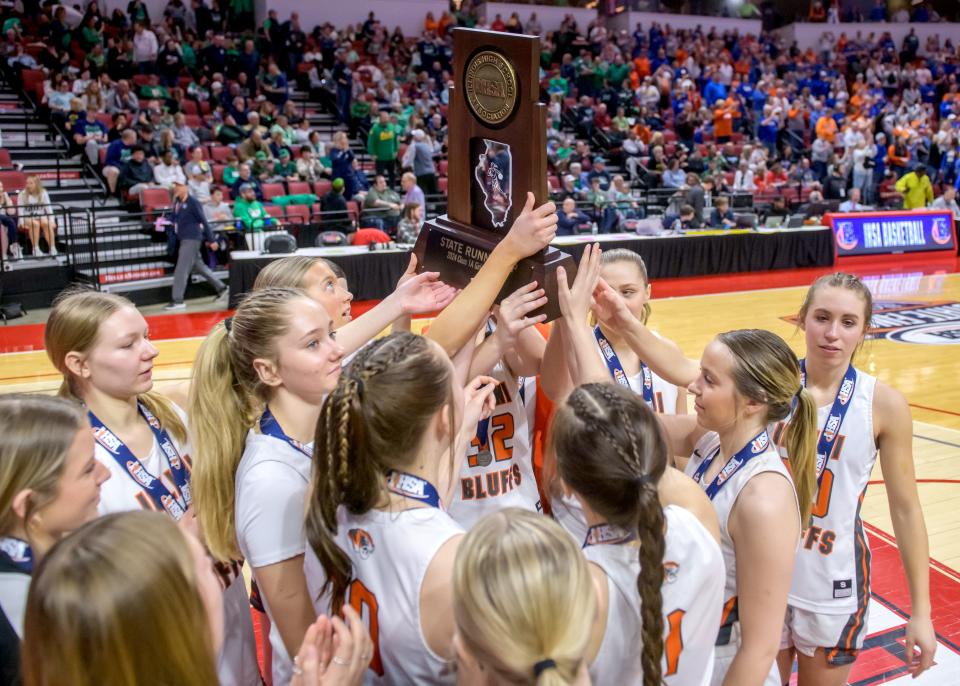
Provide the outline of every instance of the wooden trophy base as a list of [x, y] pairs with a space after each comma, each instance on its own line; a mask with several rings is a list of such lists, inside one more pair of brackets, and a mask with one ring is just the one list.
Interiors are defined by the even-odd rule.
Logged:
[[[465, 288], [481, 268], [492, 251], [501, 240], [503, 236], [452, 220], [445, 214], [434, 219], [426, 221], [422, 227], [414, 249], [418, 262], [418, 272], [428, 271], [439, 272], [440, 281], [457, 288]], [[545, 306], [526, 316], [535, 316], [545, 312], [548, 322], [561, 317], [558, 299], [556, 269], [562, 265], [566, 271], [568, 283], [572, 283], [576, 273], [576, 263], [572, 256], [548, 246], [544, 251], [521, 260], [507, 279], [496, 299], [497, 303], [521, 287], [535, 280], [541, 288], [545, 289], [548, 301]]]

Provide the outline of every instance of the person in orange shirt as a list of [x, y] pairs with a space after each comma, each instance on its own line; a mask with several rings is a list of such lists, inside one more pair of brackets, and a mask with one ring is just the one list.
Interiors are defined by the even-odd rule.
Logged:
[[815, 131], [818, 138], [821, 138], [834, 145], [838, 128], [835, 120], [830, 112], [827, 112], [819, 118], [816, 124]]
[[640, 80], [651, 74], [651, 63], [646, 54], [642, 54], [635, 59], [634, 58], [633, 64], [635, 65], [636, 71]]
[[438, 26], [437, 22], [434, 17], [432, 12], [428, 11], [424, 23], [424, 28], [425, 32], [430, 33], [436, 33]]
[[733, 131], [733, 122], [735, 107], [729, 98], [726, 100], [717, 102], [714, 111], [714, 137], [717, 143], [726, 143], [731, 139]]

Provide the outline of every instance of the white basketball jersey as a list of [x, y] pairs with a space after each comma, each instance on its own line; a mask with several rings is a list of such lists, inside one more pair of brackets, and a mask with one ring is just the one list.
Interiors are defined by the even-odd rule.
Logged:
[[[261, 683], [249, 600], [242, 576], [237, 573], [229, 576], [231, 582], [224, 592], [224, 641], [216, 663], [220, 686], [254, 686]], [[101, 515], [142, 509], [162, 511], [145, 491], [117, 461], [103, 445], [95, 441], [95, 458], [110, 470], [110, 478], [101, 485], [101, 500], [98, 508]], [[150, 475], [160, 479], [170, 493], [178, 493], [171, 471], [169, 460], [155, 439], [150, 454], [140, 462]], [[172, 434], [168, 434], [179, 456], [187, 466], [192, 464], [189, 440], [181, 443]], [[185, 412], [177, 405], [171, 404], [185, 426], [188, 422]], [[225, 583], [227, 575], [221, 571], [220, 578]], [[225, 570], [224, 565], [218, 565], [218, 570]]]
[[[551, 511], [555, 519], [574, 538], [578, 545], [582, 545], [585, 540], [588, 528], [579, 501], [574, 497], [568, 497], [562, 494], [558, 497], [553, 497], [551, 503]], [[677, 397], [678, 391], [676, 386], [668, 383], [651, 371], [654, 396], [654, 403], [651, 407], [656, 414], [676, 415]], [[642, 397], [643, 377], [642, 371], [635, 375], [627, 378], [633, 391]], [[602, 359], [606, 359], [597, 342], [597, 350]]]
[[[818, 465], [826, 459], [819, 492], [813, 506], [811, 526], [803, 532], [795, 564], [789, 601], [789, 605], [817, 613], [845, 615], [865, 610], [870, 594], [870, 551], [860, 515], [861, 506], [878, 452], [875, 440], [872, 409], [876, 378], [857, 369], [856, 386], [829, 456], [818, 456]], [[772, 437], [786, 458], [786, 423], [780, 422], [773, 429]], [[833, 401], [818, 410], [818, 438], [827, 423]]]
[[[714, 645], [723, 603], [724, 569], [720, 547], [693, 514], [678, 506], [671, 505], [663, 508], [667, 524], [664, 560], [664, 581], [661, 587], [664, 630], [663, 681], [669, 686], [704, 686], [709, 683], [714, 663]], [[629, 544], [586, 545], [584, 556], [603, 569], [608, 579], [609, 606], [605, 633], [598, 653], [589, 670], [593, 684], [642, 684], [640, 653], [642, 648], [641, 603], [636, 581], [640, 570], [637, 545]]]
[[509, 507], [515, 507], [538, 512], [542, 509], [533, 467], [532, 426], [526, 404], [535, 402], [535, 385], [531, 396], [530, 384], [524, 379], [510, 376], [500, 361], [490, 374], [501, 383], [495, 393], [497, 404], [487, 424], [486, 445], [482, 445], [478, 436], [473, 438], [461, 466], [459, 484], [449, 511], [450, 516], [467, 530], [485, 515]]
[[[666, 381], [650, 370], [652, 384], [653, 402], [650, 407], [658, 414], [676, 414], [678, 390], [677, 386]], [[635, 393], [643, 397], [644, 378], [641, 370], [634, 375], [626, 377], [630, 387]], [[606, 357], [600, 347], [600, 343], [595, 341], [597, 352], [606, 364]]]
[[[362, 615], [374, 642], [374, 655], [363, 682], [370, 685], [453, 684], [455, 679], [451, 664], [432, 652], [425, 642], [420, 623], [420, 593], [425, 574], [440, 547], [453, 537], [464, 533], [464, 529], [440, 509], [431, 507], [389, 512], [371, 510], [362, 515], [351, 515], [343, 506], [338, 509], [338, 532], [335, 538], [337, 544], [347, 555], [353, 568], [353, 579], [345, 599]], [[319, 588], [324, 580], [312, 578], [320, 568], [315, 559], [306, 565], [309, 589]]]
[[[712, 682], [716, 684], [721, 683], [739, 644], [740, 636], [737, 602], [737, 570], [734, 544], [729, 531], [729, 517], [741, 491], [754, 476], [767, 472], [779, 473], [793, 485], [790, 473], [771, 440], [765, 451], [751, 459], [727, 479], [712, 500], [718, 518], [721, 537], [721, 549], [726, 572], [723, 594], [723, 610], [716, 645], [718, 647]], [[685, 470], [686, 475], [693, 477], [701, 463], [715, 453], [721, 444], [717, 432], [708, 432], [698, 442]], [[776, 664], [772, 663], [765, 685], [781, 686]], [[705, 491], [709, 484], [704, 473], [699, 484]]]

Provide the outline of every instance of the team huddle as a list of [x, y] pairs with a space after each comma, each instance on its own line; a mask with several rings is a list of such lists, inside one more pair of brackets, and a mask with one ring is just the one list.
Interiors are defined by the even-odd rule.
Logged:
[[[853, 365], [871, 318], [871, 294], [857, 277], [839, 272], [814, 281], [798, 314], [807, 349], [802, 360], [773, 332], [756, 329], [719, 332], [695, 361], [648, 327], [650, 288], [643, 260], [632, 251], [586, 248], [575, 275], [558, 271], [560, 318], [544, 326], [545, 291], [534, 282], [493, 303], [518, 261], [543, 249], [556, 233], [554, 205], [534, 208], [533, 196], [470, 285], [458, 292], [411, 265], [393, 293], [361, 317], [351, 319], [349, 286], [334, 263], [295, 255], [269, 263], [232, 317], [214, 327], [199, 348], [189, 383], [153, 387], [157, 353], [140, 312], [117, 294], [73, 290], [57, 299], [45, 330], [46, 351], [64, 379], [59, 398], [0, 396], [0, 502], [0, 602], [18, 649], [23, 684], [128, 684], [261, 684], [250, 603], [268, 618], [267, 667], [274, 685], [437, 684], [597, 684], [781, 686], [796, 668], [801, 686], [843, 685], [866, 635], [870, 595], [870, 554], [859, 513], [868, 480], [879, 456], [914, 611], [905, 635], [907, 665], [915, 677], [932, 664], [936, 643], [930, 616], [927, 537], [914, 477], [909, 406], [899, 393]], [[410, 332], [412, 316], [440, 311], [421, 336]], [[245, 561], [252, 572], [250, 593], [241, 572]]]

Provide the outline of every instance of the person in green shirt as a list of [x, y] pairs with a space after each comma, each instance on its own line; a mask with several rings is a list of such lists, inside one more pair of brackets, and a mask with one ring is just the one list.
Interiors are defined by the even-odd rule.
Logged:
[[262, 181], [267, 181], [271, 176], [274, 166], [274, 162], [265, 151], [260, 150], [255, 153], [255, 157], [251, 162], [251, 168], [253, 175]]
[[272, 221], [261, 202], [257, 201], [254, 187], [250, 184], [243, 184], [240, 188], [240, 197], [235, 201], [233, 211], [234, 217], [239, 221], [242, 228], [248, 231], [261, 231], [272, 223]]
[[622, 54], [618, 53], [615, 57], [613, 63], [609, 65], [606, 76], [609, 84], [615, 87], [619, 87], [625, 79], [629, 78], [630, 66], [624, 62]]
[[223, 181], [226, 186], [231, 187], [235, 184], [237, 179], [239, 176], [239, 161], [235, 154], [231, 153], [227, 160], [227, 164], [223, 170]]
[[376, 210], [376, 213], [370, 215], [380, 218], [383, 222], [386, 229], [393, 229], [398, 223], [402, 206], [402, 201], [398, 193], [387, 185], [386, 178], [381, 174], [377, 174], [373, 185], [364, 197], [363, 210]]
[[389, 180], [390, 187], [396, 186], [396, 161], [399, 148], [399, 138], [394, 125], [389, 122], [389, 113], [382, 109], [378, 115], [378, 121], [371, 127], [367, 141], [367, 152], [375, 159], [376, 175], [386, 175]]
[[273, 169], [273, 175], [270, 179], [271, 182], [278, 183], [288, 180], [298, 180], [296, 163], [291, 160], [291, 151], [287, 148], [281, 148], [278, 153], [279, 157], [275, 163]]
[[350, 107], [350, 134], [351, 138], [356, 138], [361, 125], [365, 126], [369, 125], [371, 106], [368, 100], [368, 96], [364, 93], [354, 99]]
[[289, 122], [286, 116], [281, 114], [277, 116], [276, 121], [269, 131], [271, 137], [280, 132], [284, 145], [288, 146], [292, 146], [296, 144], [297, 138], [295, 129], [289, 125]]
[[934, 198], [932, 186], [924, 164], [919, 164], [914, 167], [914, 170], [904, 175], [896, 182], [895, 187], [897, 191], [903, 194], [903, 204], [905, 210], [921, 209], [927, 206]]
[[569, 82], [558, 72], [554, 72], [554, 74], [550, 79], [548, 86], [548, 92], [551, 94], [559, 94], [563, 97], [567, 97], [569, 94]]

